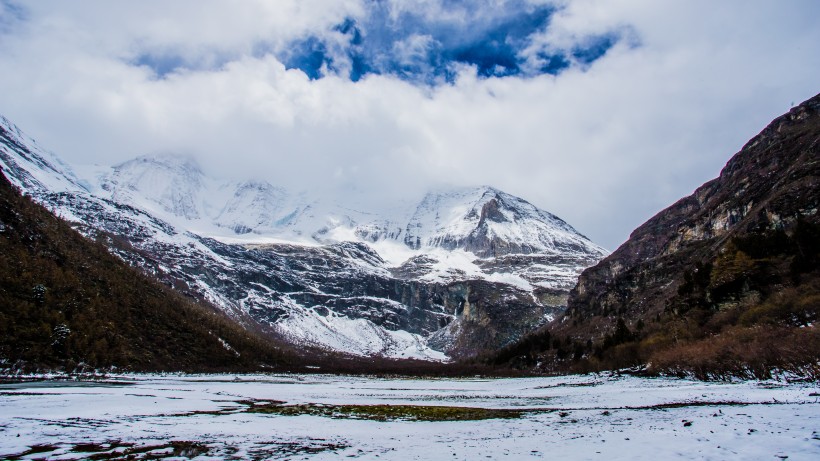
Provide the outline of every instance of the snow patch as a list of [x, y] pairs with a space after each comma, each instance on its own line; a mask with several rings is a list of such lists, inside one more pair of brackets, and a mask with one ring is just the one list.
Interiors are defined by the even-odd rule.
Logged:
[[333, 350], [343, 351], [362, 356], [380, 356], [390, 358], [410, 358], [426, 360], [443, 361], [450, 360], [446, 355], [427, 346], [425, 338], [402, 330], [391, 331], [378, 326], [366, 319], [353, 319], [331, 312], [328, 316], [323, 316], [310, 309], [304, 309], [273, 325], [279, 333], [296, 341]]

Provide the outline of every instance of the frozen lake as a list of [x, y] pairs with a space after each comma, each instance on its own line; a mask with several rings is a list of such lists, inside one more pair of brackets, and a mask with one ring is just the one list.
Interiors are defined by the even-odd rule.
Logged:
[[614, 460], [709, 459], [820, 460], [820, 397], [817, 383], [748, 382], [730, 383], [705, 383], [696, 381], [591, 375], [549, 378], [499, 379], [384, 379], [321, 375], [248, 375], [178, 376], [128, 375], [97, 383], [58, 381], [0, 384], [0, 459], [43, 459], [66, 460], [93, 459], [336, 459], [341, 458], [394, 460], [563, 459]]

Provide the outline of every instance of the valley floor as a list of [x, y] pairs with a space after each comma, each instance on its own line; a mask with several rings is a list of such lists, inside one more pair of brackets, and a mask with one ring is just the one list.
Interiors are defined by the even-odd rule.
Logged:
[[[716, 459], [808, 460], [820, 458], [820, 390], [817, 383], [752, 382], [720, 383], [596, 375], [514, 379], [383, 379], [321, 375], [230, 375], [186, 376], [128, 375], [97, 382], [51, 380], [0, 385], [0, 459], [312, 459], [476, 460], [481, 459]], [[470, 412], [433, 407], [475, 407]]]

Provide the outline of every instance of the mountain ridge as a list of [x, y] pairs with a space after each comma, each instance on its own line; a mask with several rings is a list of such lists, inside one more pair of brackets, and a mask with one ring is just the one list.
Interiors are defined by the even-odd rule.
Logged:
[[[426, 194], [417, 204], [402, 206], [406, 210], [385, 214], [358, 206], [308, 197], [303, 193], [293, 193], [262, 180], [222, 181], [207, 177], [196, 162], [189, 157], [164, 154], [157, 156], [141, 156], [111, 167], [111, 172], [97, 179], [100, 188], [108, 193], [111, 199], [144, 207], [146, 203], [153, 203], [169, 214], [190, 221], [209, 220], [218, 227], [234, 230], [237, 235], [251, 234], [287, 240], [291, 233], [312, 238], [320, 242], [334, 239], [334, 234], [346, 234], [340, 228], [348, 227], [352, 234], [367, 242], [375, 243], [382, 240], [402, 242], [411, 249], [433, 248], [458, 249], [474, 252], [478, 257], [563, 251], [573, 248], [603, 255], [606, 251], [594, 244], [564, 221], [552, 214], [537, 208], [526, 201], [489, 186], [439, 188]], [[524, 228], [535, 225], [537, 229]]]
[[[0, 156], [3, 171], [40, 203], [69, 220], [88, 237], [104, 240], [113, 253], [186, 295], [212, 303], [249, 328], [257, 329], [278, 338], [288, 336], [294, 344], [322, 347], [360, 355], [444, 360], [448, 357], [464, 357], [503, 346], [553, 318], [564, 309], [567, 294], [579, 272], [602, 257], [605, 252], [556, 218], [558, 237], [585, 243], [577, 253], [548, 251], [482, 257], [464, 249], [435, 246], [414, 250], [403, 244], [399, 217], [417, 212], [419, 206], [399, 205], [396, 216], [377, 216], [358, 207], [318, 201], [265, 183], [212, 180], [187, 159], [164, 156], [137, 158], [108, 169], [97, 167], [81, 182], [68, 166], [43, 169], [36, 159], [47, 154], [20, 134], [12, 139], [4, 128]], [[523, 201], [496, 190], [490, 194], [502, 198], [484, 212], [484, 223], [499, 221], [506, 225], [515, 225], [516, 216], [524, 216], [523, 228], [536, 231], [552, 223], [532, 223], [533, 217], [552, 216]], [[433, 212], [453, 217], [469, 236], [482, 220], [469, 215], [474, 203], [456, 203]], [[250, 216], [257, 222], [282, 223], [283, 234], [263, 234], [251, 221], [236, 220]], [[374, 232], [369, 239], [357, 235], [357, 228]], [[490, 189], [470, 189], [481, 198]], [[42, 177], [36, 184], [26, 179], [28, 174]], [[273, 203], [269, 197], [283, 197], [282, 203]], [[214, 218], [225, 217], [222, 227]], [[493, 240], [484, 235], [484, 244]]]
[[647, 365], [656, 372], [691, 374], [701, 378], [738, 376], [765, 378], [778, 371], [817, 378], [820, 374], [820, 335], [816, 326], [820, 284], [820, 95], [816, 95], [771, 122], [727, 162], [720, 175], [660, 212], [638, 227], [624, 244], [599, 263], [583, 271], [568, 301], [568, 308], [560, 319], [502, 352], [491, 360], [531, 366], [539, 360], [544, 368], [587, 370]]
[[151, 279], [109, 253], [102, 244], [84, 238], [67, 224], [27, 197], [21, 196], [2, 173], [0, 177], [0, 337], [0, 369], [15, 372], [29, 372], [46, 369], [68, 372], [107, 369], [138, 371], [244, 371], [297, 370], [302, 358], [283, 344], [242, 329], [210, 306], [195, 302]]
[[[198, 165], [188, 157], [164, 154], [160, 156], [144, 156], [113, 166], [110, 173], [100, 174], [98, 169], [96, 190], [103, 190], [109, 199], [148, 211], [182, 229], [227, 243], [243, 244], [256, 248], [269, 244], [291, 244], [322, 245], [345, 241], [360, 241], [370, 245], [394, 268], [413, 264], [419, 257], [433, 262], [403, 272], [418, 272], [425, 267], [430, 278], [437, 280], [454, 280], [465, 276], [492, 279], [486, 269], [504, 266], [488, 262], [508, 256], [529, 255], [536, 257], [517, 259], [518, 267], [513, 271], [518, 285], [569, 289], [580, 269], [607, 254], [606, 250], [591, 242], [563, 220], [520, 199], [490, 186], [440, 188], [430, 192], [414, 207], [410, 202], [400, 205], [388, 217], [358, 206], [323, 200], [300, 193], [293, 193], [262, 180], [224, 181], [207, 177]], [[577, 262], [571, 266], [564, 264], [569, 258]]]

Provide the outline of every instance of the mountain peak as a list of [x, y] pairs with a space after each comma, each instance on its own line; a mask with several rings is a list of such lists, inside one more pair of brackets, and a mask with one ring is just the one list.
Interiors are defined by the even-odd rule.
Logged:
[[193, 156], [173, 153], [163, 153], [159, 154], [153, 154], [140, 156], [113, 166], [113, 169], [118, 170], [129, 168], [155, 168], [171, 170], [178, 172], [190, 172], [199, 175], [203, 175], [200, 165]]
[[31, 138], [5, 117], [0, 116], [0, 168], [9, 180], [16, 186], [30, 193], [66, 192], [86, 192], [87, 188], [79, 180], [67, 165], [51, 153], [43, 149]]
[[115, 165], [109, 174], [101, 178], [101, 189], [110, 193], [112, 199], [147, 207], [154, 210], [159, 206], [160, 211], [191, 220], [196, 220], [205, 217], [202, 193], [205, 187], [205, 177], [196, 161], [191, 157], [173, 154], [160, 154], [143, 156]]
[[461, 249], [472, 252], [481, 257], [492, 257], [511, 254], [554, 253], [570, 252], [603, 255], [607, 252], [594, 244], [558, 217], [536, 207], [525, 200], [490, 186], [484, 186], [443, 189], [428, 193], [417, 208], [406, 229], [404, 241], [410, 248], [437, 247], [450, 250]]

